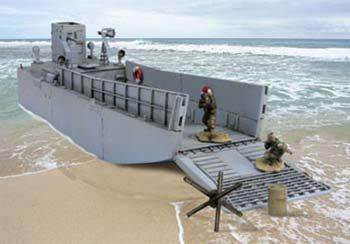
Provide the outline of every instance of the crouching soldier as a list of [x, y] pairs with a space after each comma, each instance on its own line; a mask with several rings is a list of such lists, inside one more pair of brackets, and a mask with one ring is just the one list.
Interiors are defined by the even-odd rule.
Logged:
[[292, 154], [292, 153], [288, 147], [287, 144], [281, 141], [275, 136], [273, 132], [269, 133], [264, 145], [266, 150], [267, 150], [264, 155], [264, 160], [270, 164], [281, 162], [282, 162], [282, 157], [284, 153], [287, 153]]
[[271, 132], [270, 134], [269, 132], [267, 139], [264, 144], [266, 151], [263, 158], [260, 158], [256, 160], [256, 166], [259, 170], [267, 172], [280, 172], [285, 167], [284, 163], [282, 159], [283, 154], [286, 153], [292, 154], [291, 150], [288, 148], [287, 144], [281, 141]]
[[211, 132], [215, 129], [216, 125], [216, 113], [217, 107], [215, 97], [211, 88], [207, 86], [203, 86], [201, 94], [201, 98], [199, 102], [199, 108], [202, 108], [204, 111], [204, 115], [202, 119], [203, 124], [207, 127], [204, 131], [207, 132]]

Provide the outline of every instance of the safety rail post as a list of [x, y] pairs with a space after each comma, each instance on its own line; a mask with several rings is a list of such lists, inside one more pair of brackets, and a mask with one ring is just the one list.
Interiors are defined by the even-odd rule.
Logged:
[[64, 86], [65, 84], [65, 80], [64, 82], [65, 76], [65, 70], [63, 69], [61, 69], [61, 76], [62, 84], [60, 85]]
[[152, 88], [151, 92], [151, 96], [150, 109], [150, 120], [153, 121], [154, 119], [153, 115], [154, 111], [154, 91]]
[[125, 111], [128, 111], [128, 86], [126, 83], [124, 93], [124, 103], [125, 103], [124, 107]]
[[165, 92], [164, 107], [164, 125], [166, 126], [168, 121], [166, 120], [168, 120], [167, 118], [168, 112], [167, 114], [168, 104], [168, 99], [169, 93], [167, 92]]
[[141, 111], [140, 97], [141, 93], [140, 95], [141, 91], [141, 88], [139, 87], [137, 87], [137, 114], [139, 117], [141, 113], [140, 109]]
[[71, 90], [74, 90], [74, 72], [71, 72]]
[[102, 98], [102, 103], [105, 103], [105, 81], [103, 80], [101, 80], [101, 98], [102, 96], [101, 100]]
[[94, 98], [94, 80], [95, 79], [91, 78], [91, 98]]
[[80, 90], [83, 95], [84, 93], [84, 76], [81, 76], [81, 89]]
[[116, 89], [117, 83], [113, 83], [113, 106], [116, 106], [116, 97], [117, 93], [116, 95]]

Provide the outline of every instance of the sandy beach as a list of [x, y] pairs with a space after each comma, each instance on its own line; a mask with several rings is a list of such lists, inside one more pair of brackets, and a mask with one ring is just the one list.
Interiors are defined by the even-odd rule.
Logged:
[[[341, 141], [341, 135], [346, 139], [348, 135], [334, 129], [323, 129], [321, 135], [318, 130], [292, 132], [283, 136], [290, 138], [291, 146], [297, 153], [292, 157], [301, 162], [297, 166], [305, 170], [317, 179], [324, 181], [334, 187], [334, 191], [330, 194], [305, 201], [289, 204], [290, 216], [281, 218], [269, 217], [265, 209], [246, 212], [241, 219], [230, 214], [224, 214], [220, 233], [213, 233], [214, 210], [209, 208], [188, 220], [184, 213], [204, 201], [205, 197], [183, 182], [183, 173], [172, 163], [165, 164], [130, 166], [115, 165], [98, 160], [82, 152], [73, 145], [68, 146], [69, 154], [59, 154], [63, 157], [71, 157], [77, 160], [52, 170], [38, 171], [28, 175], [1, 177], [0, 184], [1, 212], [0, 217], [0, 243], [184, 243], [303, 243], [313, 242], [324, 243], [346, 243], [350, 240], [349, 227], [349, 199], [348, 176], [350, 172], [346, 167], [347, 147], [343, 148], [336, 145], [328, 135], [338, 136], [337, 141]], [[338, 171], [331, 174], [332, 167], [322, 165], [323, 160], [336, 160]], [[320, 161], [312, 161], [310, 154], [318, 153], [312, 157]], [[68, 141], [58, 145], [69, 145]], [[321, 164], [322, 169], [316, 167]], [[331, 150], [332, 154], [326, 153]]]
[[197, 195], [192, 189], [181, 183], [182, 173], [172, 165], [139, 166], [131, 167], [116, 166], [96, 160], [93, 160], [85, 164], [78, 166], [65, 167], [33, 175], [4, 179], [0, 181], [1, 214], [0, 219], [1, 226], [0, 233], [0, 243], [178, 243], [177, 225], [174, 208], [170, 203], [177, 200], [188, 199]]

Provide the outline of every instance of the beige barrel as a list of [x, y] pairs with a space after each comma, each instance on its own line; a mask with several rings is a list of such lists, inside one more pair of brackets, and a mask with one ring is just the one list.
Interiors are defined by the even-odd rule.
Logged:
[[286, 185], [280, 184], [274, 184], [269, 186], [268, 191], [268, 211], [269, 215], [274, 216], [286, 216], [287, 214], [287, 195], [288, 189]]

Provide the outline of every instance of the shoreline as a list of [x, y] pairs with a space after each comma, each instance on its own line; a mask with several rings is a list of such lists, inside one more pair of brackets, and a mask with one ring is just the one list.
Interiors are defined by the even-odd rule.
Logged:
[[[0, 242], [9, 243], [66, 243], [73, 242], [94, 243], [98, 242], [109, 243], [233, 243], [280, 242], [286, 243], [303, 242], [333, 242], [342, 243], [350, 240], [350, 234], [346, 230], [350, 223], [350, 203], [348, 187], [350, 172], [347, 168], [347, 163], [350, 158], [349, 124], [345, 124], [340, 127], [336, 126], [289, 131], [277, 134], [290, 145], [295, 152], [290, 158], [296, 162], [296, 166], [305, 171], [316, 179], [331, 185], [334, 189], [330, 194], [287, 204], [294, 216], [275, 218], [268, 215], [266, 209], [261, 209], [245, 212], [243, 219], [229, 214], [222, 214], [221, 233], [213, 233], [215, 210], [208, 208], [191, 218], [186, 218], [186, 212], [206, 200], [204, 196], [182, 181], [184, 173], [172, 163], [166, 163], [142, 165], [116, 165], [102, 161], [87, 155], [63, 138], [57, 139], [57, 135], [48, 128], [43, 134], [44, 137], [52, 137], [55, 141], [52, 146], [57, 149], [54, 154], [57, 168], [36, 171], [21, 175], [6, 176], [0, 179], [0, 197], [2, 210], [0, 216]], [[326, 234], [319, 236], [319, 231]]]
[[[178, 225], [175, 210], [171, 203], [179, 198], [187, 198], [193, 193], [191, 188], [186, 186], [181, 187], [181, 191], [170, 191], [181, 181], [183, 174], [173, 165], [158, 165], [149, 170], [139, 167], [135, 169], [129, 167], [117, 166], [97, 160], [92, 162], [73, 167], [63, 167], [30, 176], [0, 180], [0, 197], [2, 204], [2, 213], [0, 217], [0, 241], [6, 243], [65, 243], [75, 240], [79, 242], [90, 243], [102, 242], [107, 243], [161, 243], [165, 240], [169, 243], [178, 243]], [[159, 181], [162, 181], [163, 188], [157, 187]], [[134, 180], [129, 176], [132, 171], [132, 176], [139, 179]], [[64, 236], [60, 235], [59, 229], [63, 230]], [[137, 235], [132, 233], [138, 231]]]

